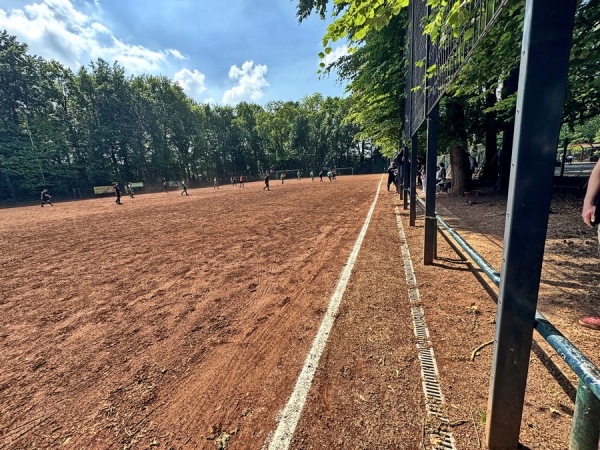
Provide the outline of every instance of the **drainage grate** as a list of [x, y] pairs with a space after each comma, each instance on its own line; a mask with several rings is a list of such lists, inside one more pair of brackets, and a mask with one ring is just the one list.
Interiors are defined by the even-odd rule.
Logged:
[[424, 311], [421, 306], [421, 301], [406, 239], [398, 208], [396, 206], [396, 214], [398, 227], [402, 242], [402, 253], [407, 283], [409, 287], [409, 301], [412, 306], [411, 311], [413, 325], [421, 368], [421, 374], [427, 413], [440, 421], [440, 425], [435, 432], [429, 432], [431, 447], [434, 450], [456, 450], [455, 444], [452, 434], [448, 429], [448, 420], [445, 416], [442, 405], [444, 401], [439, 382], [439, 375], [428, 329], [425, 322]]

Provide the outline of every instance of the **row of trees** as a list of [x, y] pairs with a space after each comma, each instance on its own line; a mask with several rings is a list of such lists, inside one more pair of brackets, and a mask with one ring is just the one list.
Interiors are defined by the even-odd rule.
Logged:
[[[407, 29], [407, 0], [392, 0], [384, 2], [309, 0], [298, 0], [297, 15], [300, 22], [314, 12], [325, 20], [328, 6], [332, 3], [332, 21], [323, 39], [324, 49], [323, 56], [330, 51], [331, 43], [346, 37], [354, 50], [348, 56], [328, 65], [322, 63], [322, 72], [327, 73], [336, 69], [343, 80], [347, 81], [353, 122], [359, 125], [363, 133], [372, 136], [385, 154], [391, 156], [410, 139], [402, 134], [401, 125], [405, 93], [405, 75], [409, 62], [405, 33]], [[461, 157], [452, 159], [466, 161], [465, 150], [477, 144], [485, 144], [486, 156], [482, 174], [487, 183], [495, 183], [500, 191], [507, 191], [511, 155], [524, 9], [525, 0], [509, 0], [498, 20], [475, 50], [468, 64], [463, 68], [441, 103], [440, 149], [443, 153], [453, 151]], [[582, 0], [577, 9], [568, 85], [563, 113], [564, 136], [571, 140], [582, 139], [582, 130], [593, 127], [600, 108], [600, 2]], [[466, 24], [471, 20], [469, 2], [446, 2], [431, 0], [428, 4], [431, 9], [430, 22], [426, 29], [434, 41]], [[425, 142], [424, 135], [419, 141], [423, 154]]]
[[351, 110], [351, 99], [326, 98], [316, 93], [297, 102], [271, 102], [264, 106], [243, 102], [234, 107], [199, 104], [186, 96], [180, 86], [163, 76], [127, 76], [121, 66], [99, 60], [75, 73], [57, 62], [29, 55], [26, 45], [4, 31], [0, 35], [0, 200], [30, 199], [43, 187], [50, 187], [54, 193], [70, 193], [74, 187], [90, 194], [94, 185], [105, 185], [113, 181], [143, 181], [147, 185], [156, 185], [163, 177], [169, 180], [187, 179], [197, 183], [206, 182], [216, 176], [224, 181], [235, 175], [258, 177], [268, 169], [299, 169], [306, 174], [323, 166], [352, 167], [360, 171], [370, 171], [375, 159], [379, 170], [383, 164], [369, 140], [356, 138], [360, 128], [345, 119]]

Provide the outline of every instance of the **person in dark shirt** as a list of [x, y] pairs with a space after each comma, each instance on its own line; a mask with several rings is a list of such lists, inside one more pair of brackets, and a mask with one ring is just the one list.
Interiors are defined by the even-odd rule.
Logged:
[[421, 186], [423, 185], [422, 181], [423, 165], [423, 161], [418, 156], [416, 162], [417, 182], [417, 186]]
[[41, 193], [41, 207], [43, 207], [45, 203], [51, 204], [49, 205], [52, 206], [54, 205], [51, 202], [51, 195], [48, 194], [48, 189], [44, 188]]
[[324, 176], [323, 170], [321, 170], [318, 175], [319, 175], [320, 181], [321, 182], [323, 182], [323, 174]]
[[263, 188], [263, 190], [270, 190], [269, 187], [269, 174], [268, 171], [265, 175], [264, 179], [265, 185]]
[[164, 191], [164, 192], [168, 192], [168, 183], [164, 177], [163, 179], [163, 183], [162, 183]]
[[395, 163], [393, 163], [388, 167], [387, 171], [388, 175], [387, 190], [390, 191], [390, 186], [391, 184], [395, 184], [395, 182], [396, 174], [395, 176], [396, 167]]
[[115, 182], [113, 186], [113, 188], [117, 198], [116, 199], [115, 203], [119, 205], [121, 205], [122, 204], [120, 198], [121, 200], [121, 191], [117, 181]]

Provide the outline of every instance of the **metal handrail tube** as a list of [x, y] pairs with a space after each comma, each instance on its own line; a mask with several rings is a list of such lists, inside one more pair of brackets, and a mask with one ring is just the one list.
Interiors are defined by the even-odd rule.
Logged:
[[534, 327], [539, 333], [548, 343], [563, 359], [596, 396], [600, 401], [600, 370], [576, 347], [538, 311], [536, 311]]
[[[548, 343], [564, 360], [567, 364], [589, 388], [600, 401], [600, 372], [596, 366], [538, 311], [536, 311], [534, 327], [538, 332]], [[460, 246], [484, 272], [498, 288], [500, 281], [499, 273], [480, 255], [451, 227], [435, 212], [435, 219], [442, 225]], [[417, 197], [417, 200], [424, 208], [425, 204], [422, 199]]]
[[[475, 262], [491, 280], [496, 286], [499, 286], [500, 280], [499, 273], [490, 265], [486, 262], [484, 258], [463, 239], [456, 231], [439, 216], [436, 211], [435, 216], [436, 220], [443, 226], [459, 245]], [[424, 208], [425, 204], [421, 198], [417, 197], [417, 200]]]

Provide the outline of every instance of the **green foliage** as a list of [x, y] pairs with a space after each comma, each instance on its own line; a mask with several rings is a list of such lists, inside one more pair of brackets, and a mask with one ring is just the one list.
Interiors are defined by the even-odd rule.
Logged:
[[169, 180], [185, 179], [198, 182], [242, 174], [256, 178], [267, 169], [298, 168], [305, 172], [325, 164], [357, 167], [365, 163], [363, 148], [353, 142], [359, 128], [343, 121], [349, 115], [349, 100], [323, 97], [316, 94], [296, 102], [272, 102], [264, 107], [242, 102], [235, 107], [202, 105], [187, 97], [180, 86], [165, 77], [147, 76], [128, 77], [121, 66], [100, 59], [74, 73], [55, 62], [29, 56], [25, 45], [3, 31], [0, 35], [0, 199], [36, 199], [42, 187], [49, 187], [54, 194], [69, 195], [73, 187], [91, 194], [93, 185], [104, 185], [116, 181], [143, 181], [146, 186], [158, 185], [163, 177]]

